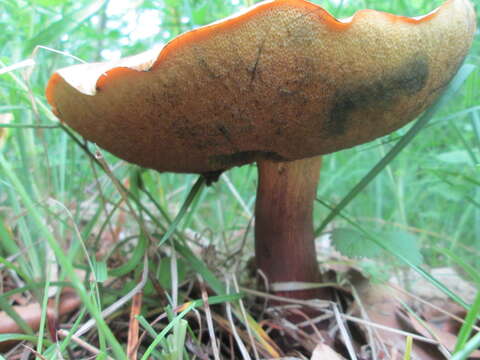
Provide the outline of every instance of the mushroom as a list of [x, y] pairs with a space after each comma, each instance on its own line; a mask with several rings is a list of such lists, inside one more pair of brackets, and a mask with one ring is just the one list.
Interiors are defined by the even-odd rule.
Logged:
[[[396, 130], [428, 108], [442, 92], [459, 68], [471, 44], [475, 28], [475, 17], [472, 4], [467, 0], [449, 0], [428, 15], [412, 18], [363, 9], [344, 21], [336, 19], [319, 6], [303, 0], [272, 0], [263, 2], [239, 14], [180, 35], [161, 48], [112, 62], [74, 65], [57, 71], [50, 79], [46, 91], [47, 99], [56, 115], [84, 137], [123, 159], [162, 172], [216, 174], [236, 166], [257, 162], [259, 175], [256, 209], [255, 249], [257, 265], [271, 283], [321, 281], [315, 250], [312, 220], [312, 210], [319, 177], [322, 155], [367, 142]], [[327, 293], [319, 290], [299, 290], [280, 294], [295, 298], [328, 297]]]

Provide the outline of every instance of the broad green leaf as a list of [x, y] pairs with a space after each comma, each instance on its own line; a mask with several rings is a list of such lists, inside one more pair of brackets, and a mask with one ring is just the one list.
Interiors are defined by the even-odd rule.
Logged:
[[361, 233], [355, 230], [348, 228], [337, 228], [332, 231], [332, 237], [333, 243], [336, 249], [341, 252], [345, 256], [354, 258], [363, 257], [367, 257], [371, 258], [379, 255], [381, 248], [374, 244]]
[[388, 244], [389, 248], [394, 252], [401, 255], [405, 258], [409, 260], [409, 262], [417, 266], [423, 263], [423, 259], [417, 239], [417, 237], [410, 233], [405, 231], [393, 231], [385, 236], [385, 240]]

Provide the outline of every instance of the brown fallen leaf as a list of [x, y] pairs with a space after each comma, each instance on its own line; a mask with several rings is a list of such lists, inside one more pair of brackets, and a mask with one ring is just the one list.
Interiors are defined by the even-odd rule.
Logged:
[[[393, 329], [401, 330], [406, 331], [397, 314], [403, 308], [398, 299], [400, 299], [404, 302], [408, 302], [403, 294], [386, 285], [380, 284], [373, 284], [365, 279], [354, 284], [356, 290], [358, 295], [358, 302], [353, 302], [352, 313], [356, 316], [361, 317], [368, 321]], [[371, 330], [376, 347], [378, 358], [390, 356], [397, 351], [402, 355], [406, 345], [406, 336], [402, 334], [372, 327]], [[412, 354], [412, 358], [422, 360], [439, 360], [444, 358], [433, 345], [414, 340]], [[361, 324], [360, 328], [367, 334], [369, 329], [365, 326]]]
[[[50, 299], [48, 303], [47, 316], [47, 323], [50, 333], [52, 333], [53, 328], [57, 326], [57, 322], [60, 317], [78, 309], [81, 303], [80, 299], [73, 290], [74, 289], [66, 288], [62, 291], [57, 309], [54, 299]], [[13, 308], [19, 315], [34, 331], [38, 330], [40, 323], [42, 311], [40, 303], [33, 303], [26, 305], [21, 305], [13, 306]], [[13, 333], [22, 333], [21, 327], [2, 310], [0, 313], [0, 334]], [[2, 351], [13, 343], [11, 341], [6, 343], [0, 343], [0, 351]]]
[[[437, 327], [433, 324], [427, 321], [423, 321], [423, 323], [418, 320], [410, 313], [404, 315], [409, 321], [413, 329], [420, 334], [425, 337], [437, 340], [445, 347], [448, 351], [453, 352], [457, 339], [457, 337], [453, 334], [443, 330]], [[470, 354], [469, 359], [480, 359], [480, 350], [477, 350]]]

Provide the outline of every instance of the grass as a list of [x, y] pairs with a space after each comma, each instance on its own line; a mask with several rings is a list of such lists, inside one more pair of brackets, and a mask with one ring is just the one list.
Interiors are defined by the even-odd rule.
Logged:
[[[68, 357], [82, 349], [80, 331], [90, 317], [96, 320], [95, 328], [86, 332], [100, 357], [127, 358], [125, 329], [120, 326], [129, 310], [128, 302], [136, 286], [143, 285], [143, 305], [137, 319], [150, 338], [141, 345], [142, 358], [192, 358], [184, 343], [186, 336], [199, 346], [203, 343], [181, 318], [205, 317], [205, 303], [212, 307], [231, 302], [231, 313], [238, 327], [237, 343], [250, 344], [249, 330], [263, 357], [279, 354], [269, 337], [243, 306], [244, 294], [234, 286], [235, 282], [248, 283], [247, 264], [253, 253], [251, 222], [255, 198], [256, 170], [253, 165], [232, 169], [213, 186], [207, 187], [193, 175], [159, 174], [127, 164], [82, 139], [58, 122], [45, 103], [44, 87], [54, 69], [78, 62], [70, 57], [35, 46], [41, 45], [90, 61], [118, 54], [129, 55], [170, 39], [179, 33], [229, 15], [249, 2], [175, 0], [131, 2], [125, 8], [113, 10], [113, 1], [30, 0], [26, 1], [0, 0], [0, 180], [0, 307], [16, 321], [25, 334], [0, 335], [0, 340], [26, 340], [44, 358]], [[471, 307], [463, 298], [428, 275], [428, 268], [453, 266], [478, 288], [478, 271], [480, 267], [480, 69], [480, 41], [478, 29], [473, 47], [465, 63], [461, 87], [423, 120], [408, 126], [383, 139], [325, 157], [315, 212], [315, 222], [318, 234], [340, 228], [360, 232], [359, 240], [372, 238], [388, 250], [399, 231], [415, 239], [407, 254], [418, 251], [424, 260], [422, 265], [392, 260], [395, 249], [376, 259], [377, 268], [368, 268], [361, 259], [356, 263], [376, 279], [403, 269], [418, 269], [432, 282], [470, 310], [458, 337], [455, 359], [465, 358], [479, 343], [478, 334], [471, 337], [479, 305], [478, 296]], [[66, 284], [75, 289], [82, 301], [82, 310], [71, 324], [70, 335], [54, 343], [49, 337], [46, 310], [47, 297], [59, 291]], [[356, 9], [367, 7], [408, 15], [424, 14], [442, 1], [346, 1], [321, 3], [336, 16], [350, 16]], [[17, 316], [11, 300], [14, 294], [35, 298], [43, 307], [44, 327], [36, 334]], [[152, 37], [143, 37], [135, 26], [135, 16], [149, 16], [154, 12], [162, 21]], [[190, 298], [184, 284], [196, 286], [199, 277], [216, 295], [201, 289], [193, 292], [198, 298]], [[152, 325], [150, 320], [160, 314], [169, 319]], [[222, 319], [216, 319], [214, 325], [221, 328]], [[143, 266], [146, 247], [148, 264]], [[105, 318], [105, 308], [113, 311]]]

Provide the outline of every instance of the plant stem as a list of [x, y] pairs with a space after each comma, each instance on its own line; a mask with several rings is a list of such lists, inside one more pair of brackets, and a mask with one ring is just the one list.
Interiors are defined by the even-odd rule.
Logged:
[[[321, 156], [289, 162], [275, 162], [264, 160], [258, 162], [259, 179], [256, 206], [255, 249], [257, 266], [268, 278], [269, 283], [296, 282], [320, 282], [321, 278], [316, 257], [312, 218], [313, 207], [318, 183], [321, 164]], [[321, 289], [312, 290], [282, 291], [275, 293], [292, 298], [303, 299], [315, 297], [328, 298], [326, 291]]]

